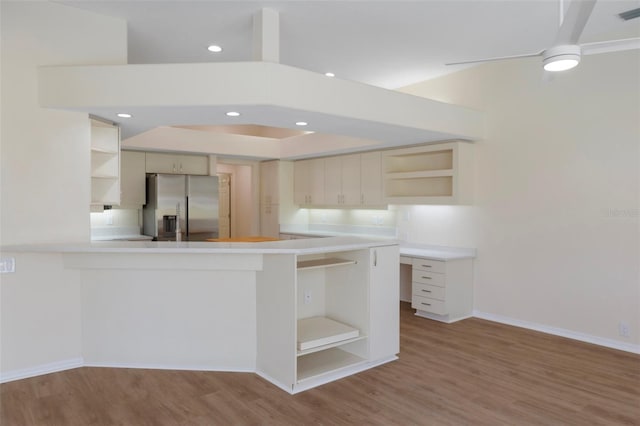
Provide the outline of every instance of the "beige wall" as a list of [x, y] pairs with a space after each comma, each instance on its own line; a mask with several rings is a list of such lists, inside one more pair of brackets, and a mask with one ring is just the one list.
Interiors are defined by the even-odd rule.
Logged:
[[[36, 72], [38, 65], [105, 63], [121, 63], [126, 61], [126, 26], [124, 22], [48, 2], [11, 2], [1, 1], [1, 89], [1, 212], [0, 241], [3, 245], [25, 243], [89, 241], [90, 164], [89, 124], [86, 114], [46, 110], [38, 106]], [[81, 356], [80, 299], [80, 284], [78, 272], [62, 269], [60, 255], [5, 253], [2, 256], [15, 256], [16, 274], [2, 274], [1, 299], [1, 369], [3, 378], [28, 370], [65, 368], [78, 362]]]
[[[480, 312], [635, 345], [640, 344], [640, 229], [639, 220], [640, 174], [640, 55], [637, 51], [586, 56], [578, 68], [558, 76], [551, 83], [543, 83], [539, 58], [491, 63], [405, 88], [406, 92], [483, 110], [487, 113], [487, 138], [476, 143], [477, 174], [476, 201], [474, 207], [422, 206], [399, 208], [398, 230], [411, 241], [478, 247], [478, 257], [475, 263], [475, 309]], [[619, 320], [631, 325], [631, 338], [620, 337], [618, 331]]]

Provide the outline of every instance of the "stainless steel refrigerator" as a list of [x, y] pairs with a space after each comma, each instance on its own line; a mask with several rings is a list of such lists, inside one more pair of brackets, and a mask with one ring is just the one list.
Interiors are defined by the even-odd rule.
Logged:
[[219, 227], [219, 189], [217, 176], [202, 176], [159, 174], [147, 175], [147, 201], [143, 209], [143, 233], [160, 241], [174, 241], [178, 239], [189, 241], [203, 241], [209, 238], [217, 238]]

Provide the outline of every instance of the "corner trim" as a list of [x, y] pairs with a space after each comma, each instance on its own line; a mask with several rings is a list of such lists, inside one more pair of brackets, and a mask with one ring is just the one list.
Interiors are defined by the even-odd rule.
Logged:
[[597, 345], [613, 349], [619, 350], [636, 354], [640, 354], [640, 345], [613, 340], [561, 328], [549, 326], [531, 322], [511, 318], [495, 314], [473, 310], [473, 317], [532, 330], [567, 338]]
[[84, 362], [83, 358], [71, 358], [73, 359], [64, 360], [40, 365], [28, 368], [16, 370], [0, 373], [0, 383], [5, 383], [17, 380], [28, 378], [61, 371], [82, 367], [84, 366]]

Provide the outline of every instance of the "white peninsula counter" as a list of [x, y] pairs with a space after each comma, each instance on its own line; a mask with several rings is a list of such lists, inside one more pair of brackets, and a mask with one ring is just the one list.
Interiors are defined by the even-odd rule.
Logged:
[[[16, 273], [2, 275], [2, 380], [6, 381], [76, 366], [98, 366], [254, 372], [292, 394], [395, 359], [399, 349], [399, 255], [397, 242], [347, 237], [257, 243], [145, 242], [102, 242], [11, 247], [4, 247], [2, 257], [15, 257]], [[52, 328], [60, 329], [59, 348], [47, 347]], [[59, 284], [65, 297], [61, 300], [54, 287]], [[38, 322], [30, 319], [40, 304]]]

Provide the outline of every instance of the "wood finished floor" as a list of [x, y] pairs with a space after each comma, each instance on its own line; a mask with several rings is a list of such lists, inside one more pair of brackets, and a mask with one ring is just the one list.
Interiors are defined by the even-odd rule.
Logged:
[[397, 425], [640, 425], [640, 356], [477, 319], [471, 319], [448, 325], [416, 317], [406, 303], [401, 309], [401, 349], [400, 360], [303, 393], [291, 396], [253, 374], [94, 368], [81, 368], [8, 383], [1, 386], [1, 426], [27, 425]]

